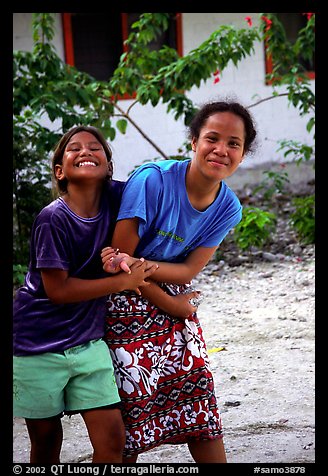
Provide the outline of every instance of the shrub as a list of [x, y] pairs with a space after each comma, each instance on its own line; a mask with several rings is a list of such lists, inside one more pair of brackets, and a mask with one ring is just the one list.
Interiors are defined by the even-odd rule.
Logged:
[[13, 284], [15, 289], [23, 285], [26, 273], [27, 273], [28, 267], [24, 265], [19, 264], [15, 264], [14, 266], [13, 264]]
[[274, 231], [276, 223], [276, 217], [274, 213], [264, 211], [256, 207], [244, 207], [242, 220], [239, 223], [234, 229], [233, 237], [238, 247], [245, 250], [253, 246], [260, 247], [267, 241], [272, 231]]
[[309, 244], [314, 243], [315, 239], [315, 201], [314, 194], [306, 197], [298, 197], [293, 199], [292, 203], [295, 207], [295, 211], [291, 214], [290, 221], [291, 226], [295, 229], [301, 241], [305, 244]]

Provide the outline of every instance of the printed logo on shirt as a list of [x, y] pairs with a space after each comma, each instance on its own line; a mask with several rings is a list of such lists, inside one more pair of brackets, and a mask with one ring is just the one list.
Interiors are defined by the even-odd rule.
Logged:
[[177, 235], [169, 231], [168, 232], [163, 230], [157, 229], [155, 231], [157, 235], [168, 237], [179, 242], [183, 242], [185, 241], [184, 238], [180, 237]]

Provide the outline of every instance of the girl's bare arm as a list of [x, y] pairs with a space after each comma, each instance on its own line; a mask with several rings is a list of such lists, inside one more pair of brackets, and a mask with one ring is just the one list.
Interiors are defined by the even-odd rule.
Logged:
[[131, 267], [131, 275], [123, 271], [117, 274], [108, 277], [96, 279], [82, 279], [69, 276], [67, 271], [56, 269], [42, 269], [41, 274], [45, 291], [50, 300], [57, 304], [71, 303], [88, 300], [104, 296], [110, 293], [120, 292], [124, 290], [129, 290], [134, 291], [140, 294], [140, 287], [146, 288], [149, 284], [146, 280], [155, 270], [158, 265], [153, 265], [150, 269], [145, 261], [137, 260]]
[[[178, 284], [184, 284], [191, 281], [203, 268], [207, 263], [215, 251], [216, 247], [210, 248], [200, 247], [193, 251], [186, 259], [184, 263], [172, 263], [160, 262], [158, 268], [152, 275], [150, 284], [146, 287], [141, 287], [142, 295], [166, 312], [177, 317], [186, 317], [197, 309], [189, 303], [189, 298], [197, 296], [197, 291], [187, 295], [170, 296], [153, 281], [164, 282], [168, 282]], [[116, 225], [112, 241], [112, 246], [117, 247], [123, 252], [133, 255], [139, 242], [138, 229], [138, 218], [119, 221]], [[106, 270], [106, 262], [108, 255], [108, 249], [105, 248], [101, 254], [104, 266]], [[149, 259], [147, 263], [152, 263]]]

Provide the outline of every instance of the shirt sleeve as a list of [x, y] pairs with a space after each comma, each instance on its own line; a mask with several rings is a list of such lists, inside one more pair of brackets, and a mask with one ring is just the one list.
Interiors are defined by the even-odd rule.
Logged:
[[218, 246], [224, 239], [230, 231], [233, 228], [239, 223], [242, 217], [242, 208], [241, 206], [231, 215], [226, 217], [215, 230], [215, 227], [206, 237], [203, 243], [200, 243], [199, 246], [210, 247]]
[[129, 178], [125, 186], [122, 198], [120, 209], [118, 216], [118, 220], [133, 218], [138, 217], [140, 220], [140, 225], [139, 230], [150, 227], [155, 217], [158, 210], [158, 204], [162, 196], [162, 187], [163, 185], [161, 173], [158, 168], [147, 166], [139, 169]]
[[43, 223], [35, 228], [35, 245], [36, 267], [39, 268], [53, 268], [67, 270], [69, 269], [69, 261], [67, 249], [67, 243], [68, 241], [63, 230], [50, 223]]

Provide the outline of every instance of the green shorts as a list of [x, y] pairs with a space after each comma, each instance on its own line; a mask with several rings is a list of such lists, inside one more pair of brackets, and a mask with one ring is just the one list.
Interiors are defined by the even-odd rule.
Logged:
[[77, 412], [89, 409], [110, 405], [120, 401], [114, 374], [113, 364], [107, 344], [101, 339], [76, 346], [59, 353], [49, 353], [27, 356], [13, 356], [13, 401], [14, 407], [13, 414], [18, 417], [39, 419], [51, 417], [66, 412]]

